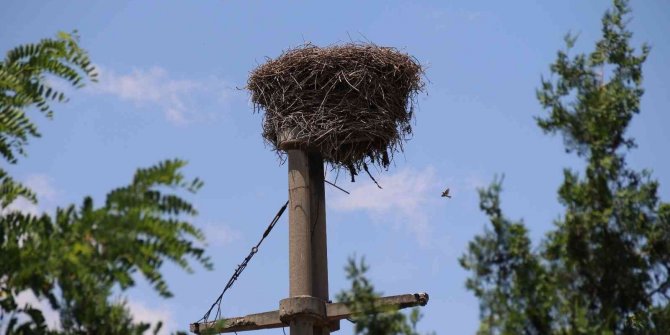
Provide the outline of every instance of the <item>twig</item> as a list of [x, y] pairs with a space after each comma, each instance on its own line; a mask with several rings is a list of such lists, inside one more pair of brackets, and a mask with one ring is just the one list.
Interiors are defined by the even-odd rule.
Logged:
[[349, 194], [351, 193], [333, 183], [327, 180], [324, 180], [326, 183], [338, 189], [347, 194]]
[[377, 186], [379, 189], [383, 189], [382, 188], [372, 175], [370, 173], [366, 164], [363, 164], [364, 171], [365, 171], [372, 180]]

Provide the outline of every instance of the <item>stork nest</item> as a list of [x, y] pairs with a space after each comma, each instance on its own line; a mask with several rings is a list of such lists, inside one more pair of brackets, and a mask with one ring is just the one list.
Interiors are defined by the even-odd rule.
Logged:
[[255, 111], [265, 110], [262, 136], [280, 154], [289, 149], [303, 149], [317, 151], [323, 155], [325, 161], [334, 167], [347, 169], [353, 177], [362, 170], [368, 171], [368, 164], [387, 169], [392, 162], [394, 154], [403, 151], [403, 145], [412, 135], [411, 125], [417, 94], [423, 90], [423, 69], [416, 59], [393, 48], [367, 44], [352, 43], [322, 48], [308, 44], [284, 52], [279, 58], [271, 60], [252, 71], [247, 84]]

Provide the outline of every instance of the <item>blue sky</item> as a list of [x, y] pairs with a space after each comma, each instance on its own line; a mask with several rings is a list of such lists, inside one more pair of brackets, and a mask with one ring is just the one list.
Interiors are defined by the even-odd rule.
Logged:
[[[543, 114], [534, 94], [568, 31], [581, 34], [574, 51], [590, 51], [600, 32], [600, 19], [609, 1], [388, 1], [384, 2], [214, 1], [3, 1], [0, 20], [0, 50], [54, 36], [57, 31], [79, 30], [82, 44], [100, 70], [100, 83], [70, 93], [70, 103], [56, 106], [56, 116], [51, 122], [34, 113], [44, 137], [30, 141], [29, 156], [9, 170], [40, 193], [40, 208], [16, 203], [25, 210], [50, 211], [90, 195], [100, 203], [109, 190], [128, 183], [135, 169], [175, 156], [190, 161], [185, 173], [206, 181], [203, 190], [190, 198], [201, 212], [194, 222], [210, 236], [208, 251], [215, 264], [214, 272], [198, 268], [194, 274], [185, 274], [168, 265], [166, 269], [175, 298], [162, 300], [142, 281], [138, 287], [123, 293], [138, 318], [165, 318], [169, 329], [184, 329], [204, 313], [287, 196], [287, 170], [260, 137], [262, 115], [253, 113], [244, 87], [250, 70], [287, 48], [310, 42], [319, 45], [365, 40], [409, 52], [427, 67], [427, 93], [420, 96], [414, 136], [389, 171], [379, 171], [376, 178], [385, 189], [379, 190], [365, 177], [352, 184], [341, 174], [338, 183], [353, 193], [349, 195], [327, 188], [330, 287], [332, 296], [348, 285], [343, 269], [349, 255], [364, 255], [371, 266], [370, 278], [385, 295], [427, 291], [431, 297], [420, 329], [457, 334], [475, 333], [478, 323], [478, 301], [464, 288], [465, 274], [456, 261], [475, 234], [482, 232], [487, 221], [478, 209], [476, 188], [488, 184], [496, 174], [505, 174], [503, 208], [510, 218], [523, 218], [537, 242], [561, 213], [555, 192], [561, 181], [563, 167], [580, 167], [580, 160], [564, 153], [561, 138], [543, 135], [532, 119]], [[628, 156], [632, 167], [653, 169], [663, 199], [670, 199], [670, 157], [667, 153], [670, 98], [669, 1], [633, 1], [634, 44], [651, 43], [652, 52], [644, 68], [646, 93], [629, 133], [636, 138], [640, 147]], [[224, 301], [223, 312], [227, 317], [275, 309], [279, 300], [288, 296], [287, 223], [284, 217]], [[439, 193], [449, 186], [454, 197], [446, 201]], [[339, 334], [352, 334], [351, 326], [345, 321]], [[278, 334], [279, 329], [255, 334]]]

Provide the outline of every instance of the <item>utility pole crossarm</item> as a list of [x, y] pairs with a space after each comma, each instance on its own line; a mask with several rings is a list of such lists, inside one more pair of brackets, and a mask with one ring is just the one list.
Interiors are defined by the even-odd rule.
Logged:
[[[416, 293], [414, 294], [409, 294], [390, 296], [379, 298], [375, 301], [375, 307], [376, 307], [383, 311], [403, 309], [406, 308], [426, 305], [429, 299], [428, 293]], [[349, 318], [353, 314], [346, 305], [345, 303], [334, 303], [332, 304], [326, 304], [327, 316], [329, 320], [340, 320]]]
[[261, 313], [251, 314], [241, 317], [236, 317], [224, 319], [217, 321], [213, 321], [205, 323], [194, 323], [190, 325], [190, 332], [197, 334], [206, 334], [210, 333], [214, 334], [218, 333], [266, 329], [275, 328], [279, 328], [285, 326], [279, 319], [279, 311], [271, 311]]
[[[203, 323], [195, 323], [190, 325], [190, 331], [195, 334], [220, 333], [266, 329], [285, 327], [289, 325], [283, 323], [280, 319], [280, 311], [276, 310], [275, 311], [253, 314], [242, 317], [238, 317]], [[378, 298], [375, 305], [383, 310], [387, 308], [392, 309], [400, 309], [418, 306], [423, 306], [427, 304], [429, 298], [427, 293], [415, 293]], [[336, 321], [346, 319], [352, 316], [352, 312], [348, 308], [345, 303], [326, 303], [325, 305], [327, 318], [328, 322]]]

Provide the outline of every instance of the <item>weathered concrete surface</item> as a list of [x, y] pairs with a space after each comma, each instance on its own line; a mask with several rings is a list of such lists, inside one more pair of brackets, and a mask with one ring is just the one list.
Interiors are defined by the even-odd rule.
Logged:
[[309, 165], [309, 161], [307, 153], [301, 150], [288, 150], [289, 223], [289, 297], [298, 296], [311, 296], [313, 291], [313, 273], [311, 223], [311, 207]]
[[287, 298], [280, 301], [279, 317], [282, 322], [286, 323], [290, 323], [293, 319], [301, 317], [309, 318], [313, 320], [313, 323], [317, 325], [326, 323], [326, 302], [318, 298], [310, 296], [294, 296], [296, 297]]
[[[280, 301], [280, 310], [248, 315], [243, 317], [231, 318], [214, 322], [191, 324], [190, 331], [197, 334], [210, 333], [223, 333], [285, 327], [290, 325], [291, 335], [327, 335], [332, 331], [339, 330], [339, 321], [350, 317], [352, 313], [344, 303], [325, 303], [329, 301], [328, 284], [326, 217], [323, 157], [319, 154], [298, 149], [288, 149], [289, 223], [289, 298]], [[428, 296], [425, 292], [380, 298], [376, 304], [382, 311], [424, 305], [428, 302]]]
[[[311, 295], [324, 301], [325, 302], [329, 301], [328, 268], [327, 247], [326, 213], [325, 198], [324, 167], [324, 163], [321, 153], [311, 152], [308, 155], [310, 187], [310, 196], [311, 206], [310, 210], [311, 234], [312, 258], [312, 291]], [[328, 335], [332, 331], [339, 329], [339, 324], [330, 326], [322, 324], [314, 326], [313, 335]]]
[[[261, 313], [253, 314], [242, 317], [231, 318], [223, 320], [223, 324], [218, 324], [214, 322], [195, 324], [191, 324], [190, 330], [194, 333], [201, 334], [207, 330], [211, 330], [215, 333], [227, 333], [240, 331], [279, 328], [289, 326], [281, 321], [280, 316], [280, 310]], [[384, 297], [377, 300], [377, 306], [382, 309], [400, 309], [418, 306], [424, 306], [428, 303], [429, 297], [427, 293], [417, 293], [413, 294], [408, 294]], [[342, 320], [350, 317], [352, 313], [344, 303], [325, 303], [326, 317], [330, 325], [334, 321]], [[304, 327], [305, 323], [296, 323], [296, 331], [309, 331]], [[331, 326], [329, 330], [337, 330]]]
[[242, 331], [279, 328], [286, 326], [280, 321], [279, 315], [279, 311], [270, 311], [261, 313], [246, 315], [248, 316], [224, 319], [222, 323], [218, 323], [214, 321], [205, 323], [195, 323], [190, 325], [190, 332], [197, 334], [203, 334], [212, 331], [213, 333]]

